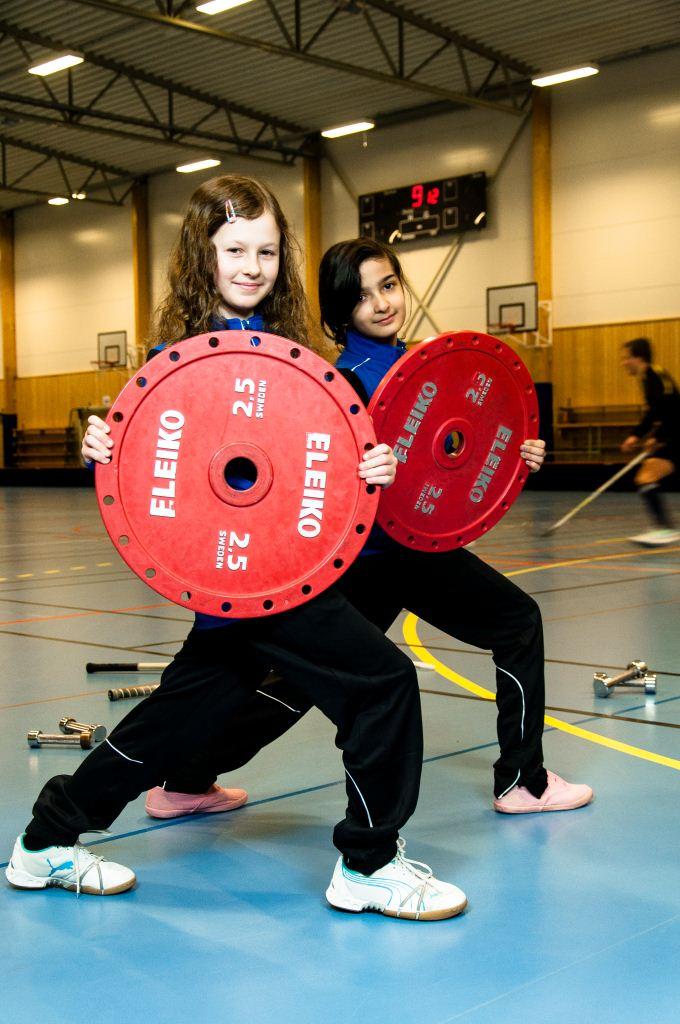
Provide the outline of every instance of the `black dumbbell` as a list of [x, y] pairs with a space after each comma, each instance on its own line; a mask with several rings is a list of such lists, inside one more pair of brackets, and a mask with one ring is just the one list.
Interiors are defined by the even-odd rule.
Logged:
[[656, 694], [656, 675], [649, 672], [646, 663], [639, 661], [630, 662], [625, 671], [613, 677], [609, 677], [605, 672], [594, 672], [593, 681], [594, 692], [598, 697], [607, 698], [613, 689], [618, 686], [636, 688], [643, 688], [646, 694]]
[[105, 739], [107, 734], [107, 730], [105, 726], [101, 724], [87, 724], [78, 722], [72, 717], [65, 716], [60, 719], [59, 726], [61, 733], [68, 735], [73, 734], [90, 733], [93, 742], [96, 743]]
[[149, 684], [139, 686], [109, 689], [107, 698], [111, 701], [116, 701], [126, 699], [136, 698], [149, 696], [153, 692], [158, 689], [159, 684]]

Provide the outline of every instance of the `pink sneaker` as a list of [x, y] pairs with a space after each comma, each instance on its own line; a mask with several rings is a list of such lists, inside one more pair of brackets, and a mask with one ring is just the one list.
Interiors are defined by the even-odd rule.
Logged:
[[509, 814], [518, 814], [548, 811], [563, 811], [578, 808], [591, 802], [593, 795], [592, 788], [584, 784], [570, 784], [551, 771], [547, 771], [548, 784], [544, 792], [539, 798], [532, 795], [525, 786], [515, 786], [501, 798], [494, 798], [493, 805], [496, 811]]
[[154, 818], [173, 818], [198, 813], [217, 813], [229, 811], [244, 805], [248, 799], [248, 793], [242, 789], [229, 789], [213, 784], [208, 791], [202, 794], [193, 794], [170, 792], [161, 787], [156, 787], [148, 791], [145, 804], [145, 809], [148, 815]]

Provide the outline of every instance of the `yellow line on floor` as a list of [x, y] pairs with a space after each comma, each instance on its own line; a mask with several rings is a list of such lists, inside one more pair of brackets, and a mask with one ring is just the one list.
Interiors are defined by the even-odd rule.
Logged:
[[[474, 694], [488, 700], [495, 700], [495, 693], [461, 675], [437, 659], [420, 641], [417, 630], [418, 617], [409, 612], [404, 622], [403, 629], [404, 639], [414, 655], [431, 665], [438, 674]], [[671, 758], [603, 736], [553, 717], [545, 715], [545, 723], [554, 728], [579, 738], [631, 756], [662, 765], [680, 771], [680, 760]]]
[[[643, 551], [637, 550], [633, 552], [586, 557], [558, 562], [552, 562], [513, 571], [506, 574], [508, 577], [576, 565], [582, 565], [594, 562], [642, 557]], [[658, 548], [644, 551], [645, 556], [649, 556], [680, 552], [680, 547], [670, 547]]]
[[[43, 570], [43, 575], [59, 574], [63, 571], [58, 568], [52, 568], [54, 569]], [[81, 571], [87, 569], [87, 565], [75, 565], [69, 567], [69, 571]], [[19, 574], [14, 577], [16, 579], [34, 578], [35, 573], [25, 573], [23, 574]], [[113, 563], [109, 561], [106, 562], [96, 563], [96, 567], [110, 567]], [[0, 582], [6, 582], [10, 578], [0, 577]]]
[[[403, 624], [403, 636], [414, 655], [430, 664], [443, 677], [469, 691], [486, 699], [495, 700], [495, 693], [464, 677], [438, 660], [421, 642], [417, 630], [418, 617], [409, 612]], [[680, 771], [680, 760], [667, 757], [650, 751], [617, 741], [547, 715], [544, 720], [549, 726], [574, 736], [634, 757], [675, 769]], [[509, 572], [505, 575], [509, 577], [550, 569], [609, 559], [632, 557], [639, 557], [641, 553], [637, 551], [629, 554], [598, 556], [536, 566]], [[680, 550], [676, 548], [653, 549], [644, 553], [650, 555]]]

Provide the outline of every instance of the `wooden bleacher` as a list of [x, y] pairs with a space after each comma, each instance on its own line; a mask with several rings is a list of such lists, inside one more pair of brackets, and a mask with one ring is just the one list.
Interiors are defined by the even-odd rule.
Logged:
[[627, 457], [620, 450], [621, 443], [630, 434], [633, 427], [638, 424], [644, 411], [641, 405], [575, 406], [559, 406], [554, 429], [555, 460], [561, 462], [586, 461], [625, 462]]

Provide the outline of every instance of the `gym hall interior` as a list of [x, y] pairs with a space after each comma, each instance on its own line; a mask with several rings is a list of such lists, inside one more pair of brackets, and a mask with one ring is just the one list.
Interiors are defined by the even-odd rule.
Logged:
[[405, 1024], [618, 1024], [678, 1021], [680, 926], [677, 877], [680, 698], [680, 393], [680, 33], [674, 0], [504, 0], [211, 0], [4, 0], [0, 14], [0, 754], [6, 775], [2, 827], [3, 1020], [66, 1024], [84, 984], [98, 1021], [372, 1024], [397, 1018]]

